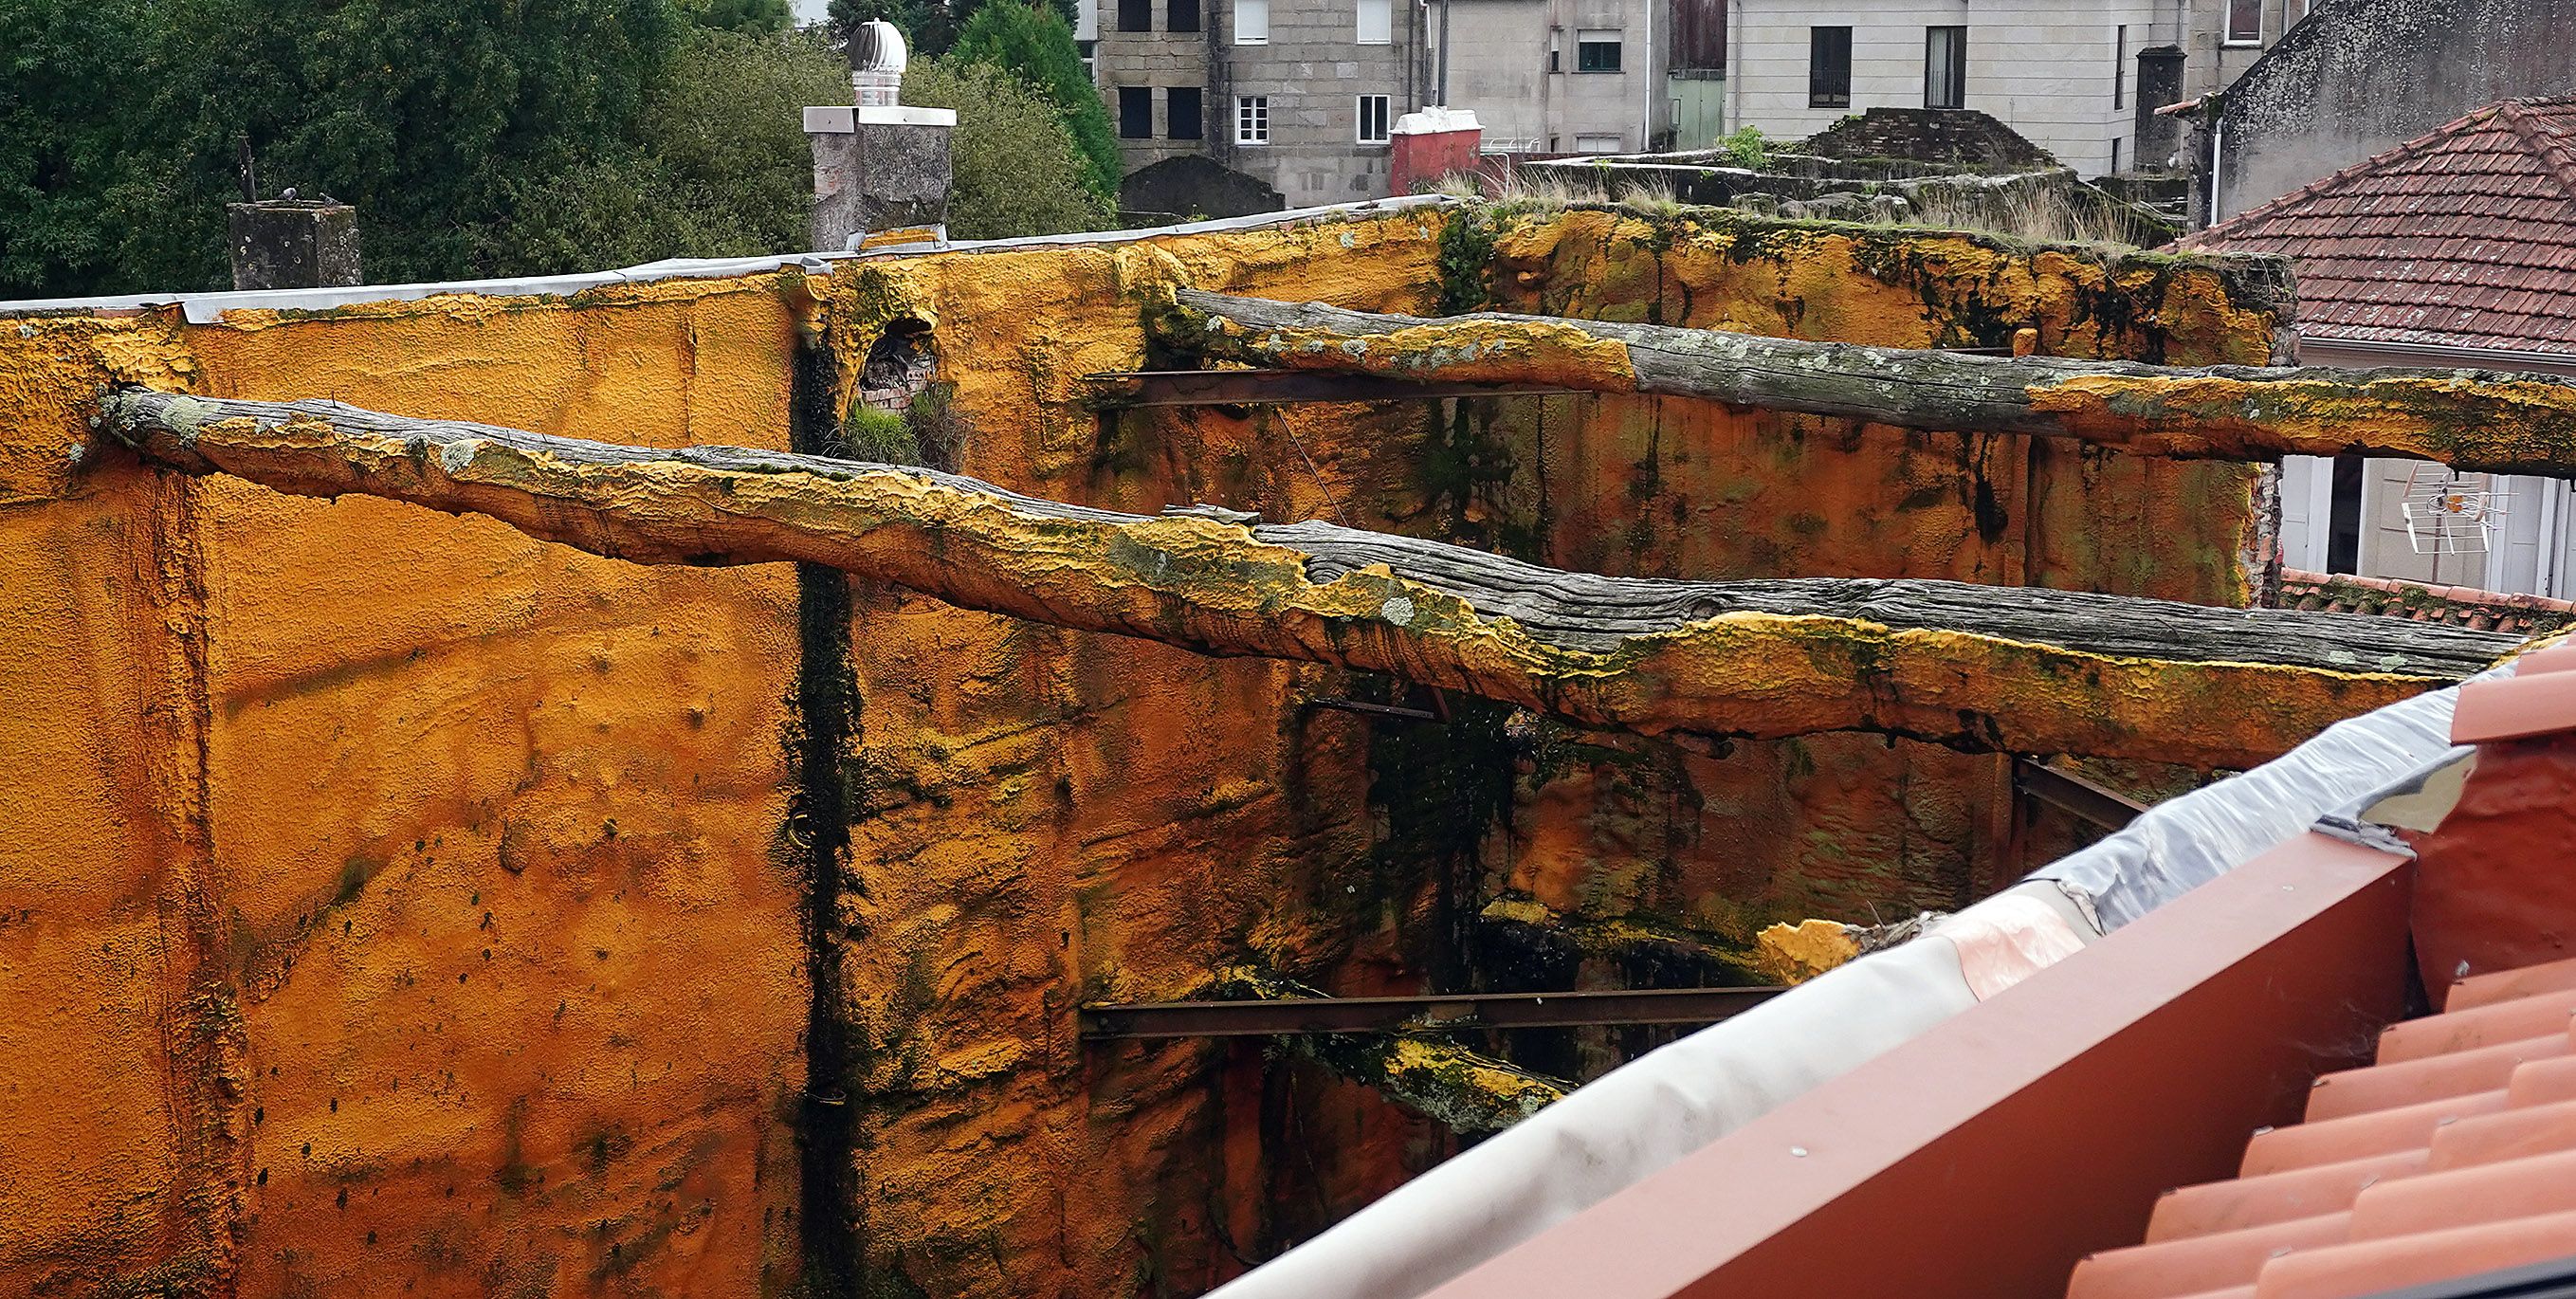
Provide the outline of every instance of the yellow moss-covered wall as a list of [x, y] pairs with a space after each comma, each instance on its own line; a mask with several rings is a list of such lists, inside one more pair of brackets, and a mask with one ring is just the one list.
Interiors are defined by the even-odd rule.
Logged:
[[[1313, 1231], [1449, 1152], [1451, 1137], [1316, 1069], [1242, 1044], [1079, 1044], [1077, 1002], [1183, 996], [1247, 960], [1345, 994], [1555, 978], [1666, 980], [1721, 974], [1695, 946], [1775, 919], [1947, 901], [1999, 877], [2010, 831], [1997, 760], [1838, 736], [1710, 754], [1538, 725], [1465, 700], [1448, 726], [1371, 721], [1310, 700], [1391, 697], [1387, 683], [1038, 627], [867, 588], [832, 606], [788, 569], [646, 570], [538, 544], [491, 521], [152, 474], [89, 440], [85, 403], [111, 377], [249, 398], [311, 397], [635, 443], [789, 446], [816, 433], [793, 394], [847, 403], [872, 345], [897, 321], [926, 325], [965, 430], [961, 469], [1012, 489], [1140, 511], [1194, 500], [1438, 535], [1619, 573], [1908, 572], [2234, 599], [2244, 474], [1969, 447], [1960, 439], [1609, 399], [1096, 413], [1080, 376], [1154, 365], [1143, 315], [1167, 284], [1420, 314], [1461, 290], [1461, 241], [1436, 209], [1272, 229], [840, 262], [833, 271], [628, 285], [567, 299], [451, 297], [186, 324], [175, 311], [0, 321], [0, 746], [16, 778], [0, 793], [0, 1295], [94, 1292], [145, 1280], [253, 1295], [378, 1293], [755, 1294], [791, 1287], [815, 1238], [852, 1243], [826, 1290], [945, 1296], [1191, 1294]], [[2191, 275], [2169, 274], [2152, 310], [2080, 257], [1797, 233], [1752, 250], [1704, 230], [1571, 213], [1496, 230], [1493, 290], [1508, 306], [1903, 342], [1962, 342], [2037, 318], [2051, 349], [2256, 360], [2274, 320]], [[809, 899], [828, 791], [849, 831], [838, 893]], [[809, 1140], [847, 1140], [846, 1195], [820, 1202], [798, 1167]], [[2165, 548], [2076, 541], [2099, 517]], [[802, 739], [847, 733], [827, 762], [799, 764]]]
[[[2031, 439], [1939, 433], [1669, 399], [1577, 396], [1474, 403], [1458, 414], [1454, 441], [1482, 448], [1482, 462], [1511, 467], [1474, 486], [1497, 534], [1543, 562], [1579, 570], [1670, 577], [1897, 576], [2053, 586], [2239, 605], [2248, 597], [2244, 558], [2257, 547], [2252, 467], [2114, 455]], [[2006, 758], [1831, 734], [1704, 757], [1624, 737], [1569, 736], [1521, 780], [1509, 853], [1489, 855], [1490, 886], [1578, 916], [1652, 918], [1741, 946], [1764, 919], [1822, 915], [1861, 922], [1964, 903], [2044, 860], [2057, 837], [2030, 839], [2012, 804]], [[2285, 319], [2287, 293], [2276, 266], [2034, 247], [1991, 236], [1760, 220], [1714, 211], [1650, 219], [1616, 211], [1497, 217], [1478, 233], [1493, 248], [1483, 288], [1495, 309], [1897, 346], [2008, 347], [2019, 328], [2036, 329], [2042, 352], [2192, 364], [2264, 362]]]

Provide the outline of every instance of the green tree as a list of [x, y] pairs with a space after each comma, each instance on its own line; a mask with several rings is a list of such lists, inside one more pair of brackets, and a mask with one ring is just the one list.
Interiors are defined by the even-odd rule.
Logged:
[[223, 205], [239, 198], [235, 140], [251, 139], [265, 196], [291, 186], [358, 206], [369, 280], [446, 279], [587, 269], [669, 256], [753, 254], [803, 248], [812, 172], [797, 110], [808, 103], [848, 103], [846, 67], [820, 38], [784, 32], [784, 0], [633, 0], [6, 0], [0, 3], [0, 298], [228, 287]]
[[847, 44], [858, 27], [869, 21], [883, 20], [900, 30], [914, 59], [920, 60], [945, 54], [956, 42], [959, 23], [971, 15], [978, 0], [956, 0], [959, 9], [953, 10], [941, 0], [829, 0], [829, 21], [836, 38]]
[[1123, 172], [1120, 154], [1102, 96], [1084, 68], [1068, 22], [1055, 6], [1026, 3], [1022, 0], [994, 0], [978, 9], [961, 31], [951, 56], [990, 63], [1001, 67], [1050, 98], [1084, 160], [1089, 187], [1105, 202], [1115, 202]]
[[804, 33], [763, 34], [701, 28], [688, 35], [639, 113], [630, 138], [610, 143], [581, 164], [520, 186], [513, 194], [515, 219], [490, 231], [483, 252], [494, 263], [566, 271], [679, 257], [755, 256], [806, 247], [812, 183], [811, 152], [801, 125], [802, 106], [850, 102], [846, 65], [820, 36]]
[[952, 108], [959, 118], [951, 143], [953, 182], [949, 205], [949, 228], [956, 238], [983, 239], [1100, 229], [1110, 223], [1111, 207], [1090, 188], [1084, 162], [1050, 100], [996, 65], [954, 57], [911, 65], [903, 87], [904, 101], [919, 106]]

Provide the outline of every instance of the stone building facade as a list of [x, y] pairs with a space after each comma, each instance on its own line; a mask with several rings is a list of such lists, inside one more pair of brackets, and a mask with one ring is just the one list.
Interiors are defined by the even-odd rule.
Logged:
[[2226, 87], [2202, 142], [2206, 180], [2195, 200], [2195, 219], [2204, 224], [2233, 217], [2501, 99], [2576, 93], [2576, 65], [2565, 45], [2576, 28], [2576, 0], [2320, 0], [2315, 9]]
[[1300, 207], [1386, 196], [1389, 189], [1389, 138], [1394, 119], [1422, 103], [1428, 84], [1426, 21], [1422, 7], [1407, 0], [1086, 0], [1094, 73], [1118, 130], [1128, 181], [1122, 188], [1123, 207], [1175, 215], [1237, 215], [1264, 207]]
[[2186, 17], [2180, 0], [2112, 0], [2079, 9], [2053, 0], [1836, 0], [1820, 5], [1803, 0], [1732, 0], [1727, 119], [1731, 126], [1755, 126], [1774, 139], [1801, 139], [1871, 107], [1971, 108], [1988, 112], [2087, 177], [2126, 170], [2137, 164], [2140, 121], [2162, 104], [2142, 102], [2141, 71], [2183, 39]]

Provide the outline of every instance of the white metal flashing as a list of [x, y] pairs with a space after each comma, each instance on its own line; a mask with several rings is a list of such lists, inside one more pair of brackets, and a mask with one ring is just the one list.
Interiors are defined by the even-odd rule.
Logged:
[[888, 106], [808, 106], [803, 109], [803, 128], [807, 133], [850, 134], [860, 125], [878, 125], [952, 127], [957, 123], [955, 109], [896, 105]]

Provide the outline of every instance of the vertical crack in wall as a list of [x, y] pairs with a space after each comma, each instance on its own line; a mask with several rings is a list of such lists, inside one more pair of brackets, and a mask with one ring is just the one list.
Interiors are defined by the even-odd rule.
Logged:
[[[790, 840], [807, 887], [803, 926], [811, 995], [805, 1036], [807, 1083], [800, 1121], [800, 1236], [807, 1293], [817, 1296], [863, 1293], [864, 1209], [855, 1193], [858, 1108], [850, 1091], [854, 1078], [846, 982], [838, 947], [840, 898], [854, 883], [849, 869], [852, 755], [859, 740], [861, 706], [850, 650], [851, 599], [846, 574], [829, 566], [798, 564], [798, 664], [789, 710], [788, 755], [793, 783], [789, 811]], [[801, 336], [793, 362], [789, 418], [790, 449], [804, 454], [831, 454], [841, 435], [836, 414], [836, 361], [826, 339], [817, 331]]]
[[154, 471], [143, 486], [151, 535], [136, 554], [151, 619], [144, 637], [159, 659], [143, 718], [147, 772], [153, 800], [155, 852], [164, 883], [161, 891], [163, 979], [171, 1004], [159, 1018], [169, 1071], [165, 1083], [185, 1193], [164, 1198], [162, 1263], [147, 1276], [125, 1279], [176, 1294], [230, 1295], [235, 1283], [237, 1230], [251, 1155], [243, 1112], [247, 1049], [224, 901], [213, 848], [209, 801], [210, 685], [206, 656], [206, 593], [198, 530], [199, 483], [183, 475]]

